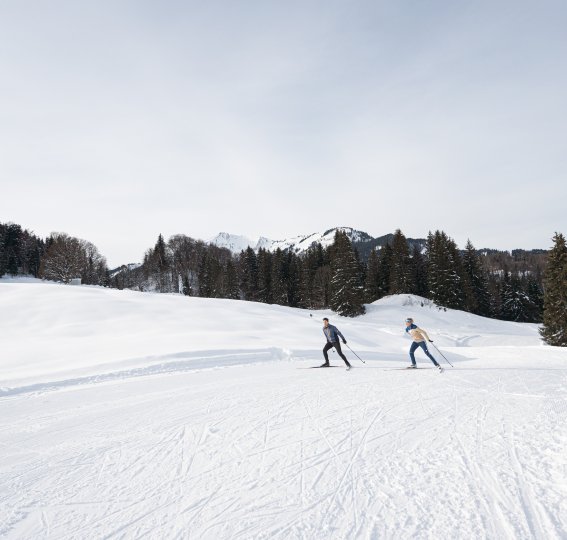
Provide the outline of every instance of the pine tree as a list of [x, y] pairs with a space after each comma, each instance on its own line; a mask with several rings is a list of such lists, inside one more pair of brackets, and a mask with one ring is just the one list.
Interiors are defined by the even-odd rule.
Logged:
[[522, 286], [522, 282], [518, 275], [507, 272], [502, 285], [502, 319], [517, 322], [528, 322], [530, 319], [530, 302], [528, 297]]
[[465, 292], [464, 306], [465, 310], [482, 316], [489, 316], [490, 312], [490, 298], [486, 274], [483, 268], [482, 263], [476, 250], [470, 240], [468, 240], [463, 254], [462, 263], [465, 280], [464, 286]]
[[240, 297], [240, 292], [238, 286], [238, 275], [232, 259], [228, 259], [225, 266], [224, 275], [224, 279], [223, 298], [229, 298], [232, 300], [238, 300]]
[[412, 267], [407, 240], [399, 228], [394, 233], [392, 243], [392, 254], [390, 266], [390, 294], [406, 294], [414, 292], [412, 281]]
[[263, 248], [260, 248], [257, 255], [258, 275], [258, 301], [269, 304], [273, 303], [272, 290], [272, 253]]
[[462, 309], [464, 296], [462, 276], [463, 272], [459, 253], [455, 242], [442, 231], [436, 231], [435, 234], [429, 233], [426, 245], [426, 249], [428, 264], [428, 284], [432, 300], [440, 306], [456, 309]]
[[392, 248], [390, 244], [386, 243], [380, 252], [380, 261], [379, 284], [378, 286], [380, 298], [391, 294], [390, 287], [390, 277], [392, 262]]
[[553, 239], [554, 245], [548, 255], [546, 269], [544, 275], [544, 301], [543, 324], [540, 332], [545, 342], [550, 345], [566, 347], [567, 343], [567, 248], [565, 237], [560, 233], [556, 233]]
[[528, 299], [528, 305], [527, 309], [529, 315], [528, 322], [541, 323], [543, 315], [543, 292], [539, 284], [538, 279], [531, 274], [527, 276], [527, 281], [525, 289]]
[[347, 235], [343, 232], [337, 231], [334, 241], [331, 264], [331, 308], [340, 315], [352, 317], [363, 314], [365, 310], [363, 302], [363, 288], [359, 268], [359, 264], [351, 243]]
[[285, 252], [278, 248], [273, 254], [271, 279], [272, 287], [272, 298], [274, 303], [280, 305], [288, 305], [288, 293], [286, 261], [286, 256]]
[[258, 290], [258, 267], [256, 254], [252, 248], [249, 247], [240, 254], [240, 287], [244, 300], [255, 301], [257, 300]]
[[417, 244], [414, 244], [412, 251], [412, 272], [413, 292], [418, 295], [424, 297], [428, 297], [429, 291], [427, 284], [427, 265], [420, 248]]
[[380, 260], [377, 252], [374, 248], [370, 253], [367, 265], [364, 290], [365, 300], [367, 303], [371, 303], [381, 298], [380, 281]]

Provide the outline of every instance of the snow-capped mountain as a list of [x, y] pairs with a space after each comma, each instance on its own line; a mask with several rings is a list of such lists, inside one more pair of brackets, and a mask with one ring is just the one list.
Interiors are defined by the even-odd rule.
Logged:
[[127, 270], [131, 271], [137, 269], [143, 264], [139, 263], [130, 263], [121, 266], [110, 271], [110, 276], [111, 278], [116, 276], [122, 272]]
[[238, 253], [244, 249], [250, 247], [256, 251], [261, 248], [271, 251], [278, 249], [291, 249], [297, 253], [305, 252], [313, 243], [320, 243], [325, 247], [331, 245], [334, 240], [335, 232], [338, 230], [346, 232], [352, 242], [360, 242], [373, 240], [373, 237], [362, 231], [356, 230], [350, 227], [338, 227], [329, 229], [322, 233], [314, 233], [282, 240], [272, 240], [265, 237], [261, 237], [257, 239], [253, 239], [243, 236], [221, 232], [209, 242], [220, 247], [225, 247], [234, 253]]

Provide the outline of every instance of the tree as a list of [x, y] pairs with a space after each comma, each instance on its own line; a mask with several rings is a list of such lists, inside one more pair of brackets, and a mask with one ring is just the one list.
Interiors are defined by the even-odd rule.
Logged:
[[550, 345], [566, 347], [567, 343], [567, 247], [564, 235], [556, 232], [553, 239], [554, 245], [548, 255], [547, 266], [544, 275], [544, 300], [543, 325], [540, 332], [545, 342]]
[[465, 292], [464, 305], [465, 310], [483, 316], [489, 316], [490, 312], [490, 298], [486, 274], [483, 268], [482, 263], [476, 250], [470, 240], [468, 240], [463, 254], [462, 263], [465, 280], [464, 291]]
[[226, 263], [224, 274], [224, 278], [223, 297], [226, 298], [235, 300], [240, 298], [240, 293], [238, 283], [238, 277], [236, 269], [232, 259], [228, 259]]
[[427, 265], [419, 245], [414, 244], [412, 250], [412, 289], [414, 293], [425, 298], [429, 295], [429, 290], [427, 284]]
[[257, 257], [253, 249], [249, 247], [240, 253], [240, 287], [244, 300], [255, 301], [257, 300], [258, 292], [258, 270]]
[[42, 259], [39, 273], [42, 278], [68, 283], [74, 278], [81, 278], [83, 284], [94, 284], [99, 285], [104, 284], [107, 277], [107, 271], [106, 260], [100, 254], [95, 246], [87, 241], [72, 237], [64, 233], [53, 233], [48, 243], [49, 247]]
[[344, 232], [336, 231], [332, 252], [331, 265], [331, 308], [340, 315], [352, 317], [360, 315], [365, 312], [363, 301], [363, 288], [359, 268], [359, 264], [349, 238]]
[[367, 264], [364, 292], [366, 302], [371, 303], [377, 300], [381, 297], [380, 278], [380, 260], [377, 252], [374, 248], [370, 253]]
[[407, 240], [399, 228], [394, 233], [392, 241], [392, 251], [390, 265], [390, 294], [405, 294], [414, 292], [414, 288], [412, 282], [412, 267]]
[[459, 253], [455, 242], [442, 231], [436, 231], [435, 234], [429, 233], [426, 245], [428, 268], [428, 284], [432, 300], [440, 306], [456, 309], [462, 309], [464, 294], [463, 290], [462, 267]]
[[272, 253], [263, 248], [260, 248], [257, 255], [258, 277], [258, 301], [269, 304], [273, 303], [272, 292]]

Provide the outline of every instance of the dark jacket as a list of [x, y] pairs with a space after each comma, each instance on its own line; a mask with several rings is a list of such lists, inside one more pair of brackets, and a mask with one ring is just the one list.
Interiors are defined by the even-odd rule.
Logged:
[[323, 330], [328, 342], [337, 342], [339, 341], [339, 337], [346, 341], [344, 337], [340, 331], [333, 325], [329, 324], [327, 328], [324, 327]]

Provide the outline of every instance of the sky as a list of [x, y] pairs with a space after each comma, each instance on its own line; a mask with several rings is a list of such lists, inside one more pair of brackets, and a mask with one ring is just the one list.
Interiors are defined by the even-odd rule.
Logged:
[[0, 0], [0, 222], [15, 222], [43, 237], [56, 230], [91, 241], [113, 266], [139, 261], [160, 235], [182, 234], [207, 240], [221, 232], [281, 239], [347, 225], [378, 237], [399, 228], [409, 237], [425, 237], [430, 230], [444, 229], [462, 248], [469, 237], [477, 248], [549, 248], [554, 231], [567, 232], [567, 4], [562, 1], [284, 1], [52, 1]]

